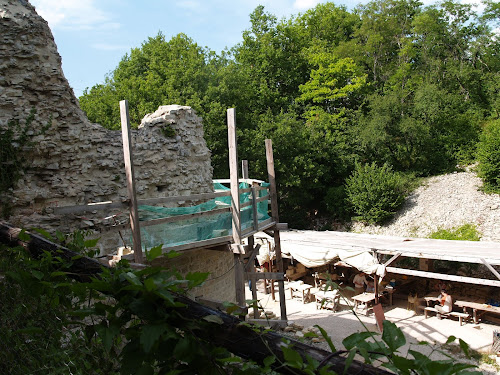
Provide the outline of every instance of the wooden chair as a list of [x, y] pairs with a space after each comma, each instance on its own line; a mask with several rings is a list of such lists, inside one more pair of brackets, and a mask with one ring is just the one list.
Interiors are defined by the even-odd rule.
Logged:
[[410, 293], [408, 296], [408, 299], [407, 310], [410, 310], [410, 308], [416, 312], [416, 310], [418, 303], [418, 296], [416, 292], [414, 295]]

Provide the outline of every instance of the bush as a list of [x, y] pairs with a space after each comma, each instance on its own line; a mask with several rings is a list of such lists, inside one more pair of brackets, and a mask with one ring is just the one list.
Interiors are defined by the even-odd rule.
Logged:
[[430, 234], [429, 238], [435, 239], [452, 240], [477, 241], [480, 241], [481, 235], [478, 231], [476, 225], [468, 223], [461, 226], [450, 229], [440, 229]]
[[477, 156], [479, 164], [478, 167], [478, 175], [482, 178], [484, 185], [484, 190], [492, 192], [500, 192], [500, 120], [496, 120], [488, 125], [484, 130], [479, 143], [478, 142]]
[[400, 173], [394, 172], [390, 166], [386, 163], [381, 167], [377, 167], [376, 163], [362, 165], [357, 163], [352, 174], [346, 181], [347, 200], [349, 201], [353, 208], [354, 213], [358, 215], [355, 220], [371, 223], [380, 223], [394, 215], [397, 210], [402, 204], [410, 189], [410, 178]]

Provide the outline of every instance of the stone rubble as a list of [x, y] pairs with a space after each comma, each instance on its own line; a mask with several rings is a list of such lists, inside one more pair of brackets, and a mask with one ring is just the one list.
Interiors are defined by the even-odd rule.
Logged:
[[481, 241], [500, 241], [500, 196], [496, 194], [487, 194], [481, 191], [482, 182], [473, 170], [463, 171], [427, 178], [423, 185], [416, 189], [406, 200], [403, 207], [393, 219], [385, 225], [364, 225], [357, 222], [351, 229], [356, 232], [396, 236], [421, 237], [428, 237], [431, 233], [441, 229], [451, 229], [466, 224], [474, 224], [482, 236]]

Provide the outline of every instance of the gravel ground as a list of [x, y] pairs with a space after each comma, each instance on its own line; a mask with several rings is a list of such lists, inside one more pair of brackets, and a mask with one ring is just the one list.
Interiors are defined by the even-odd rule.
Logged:
[[[433, 316], [427, 319], [422, 315], [406, 309], [406, 301], [395, 299], [394, 305], [384, 307], [385, 317], [401, 328], [407, 338], [407, 344], [401, 350], [405, 355], [410, 348], [426, 355], [431, 355], [433, 359], [446, 359], [445, 355], [441, 354], [442, 346], [451, 334], [466, 341], [472, 349], [483, 352], [489, 352], [493, 338], [493, 330], [499, 327], [495, 325], [483, 323], [477, 325], [470, 323], [460, 326], [458, 321], [449, 319], [440, 320]], [[285, 286], [285, 295], [289, 324], [295, 323], [305, 328], [319, 325], [328, 333], [337, 350], [343, 349], [342, 340], [351, 334], [365, 330], [361, 322], [371, 331], [377, 332], [374, 315], [370, 313], [367, 317], [363, 314], [354, 315], [349, 306], [350, 302], [349, 298], [341, 300], [340, 307], [337, 312], [323, 309], [317, 311], [315, 303], [303, 303], [298, 299], [290, 299], [289, 289]], [[262, 283], [259, 287], [258, 298], [265, 311], [271, 311], [279, 317], [280, 313], [279, 296], [276, 292], [276, 301], [273, 301], [270, 294], [264, 294]], [[499, 373], [495, 367], [483, 363], [479, 369], [486, 375], [493, 375]], [[457, 354], [452, 354], [453, 358], [457, 358], [462, 362], [467, 362], [466, 358]], [[328, 345], [324, 342], [315, 344], [328, 351]], [[431, 345], [425, 346], [416, 344], [420, 341], [426, 341]], [[247, 290], [247, 299], [251, 299], [251, 293]]]
[[353, 227], [354, 232], [399, 236], [426, 237], [431, 233], [439, 229], [450, 229], [468, 223], [476, 224], [479, 231], [482, 235], [481, 241], [500, 241], [500, 196], [496, 194], [485, 194], [479, 190], [483, 184], [473, 171], [468, 171], [436, 176], [429, 178], [407, 198], [403, 207], [397, 215], [387, 224], [383, 226], [366, 226], [357, 222]]

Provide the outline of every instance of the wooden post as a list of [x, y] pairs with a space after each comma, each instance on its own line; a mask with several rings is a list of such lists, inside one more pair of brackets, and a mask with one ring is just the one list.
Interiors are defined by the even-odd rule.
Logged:
[[[272, 218], [275, 223], [279, 223], [278, 207], [277, 196], [276, 179], [274, 165], [274, 159], [273, 155], [272, 142], [269, 138], [265, 140], [268, 175], [270, 186], [270, 194]], [[274, 237], [276, 258], [277, 272], [284, 273], [283, 261], [281, 252], [280, 235], [277, 227], [275, 224], [274, 231]], [[284, 287], [284, 280], [278, 280], [281, 315], [281, 320], [287, 320]]]
[[242, 160], [242, 177], [243, 179], [247, 179], [249, 178], [248, 165], [248, 160]]
[[[257, 300], [257, 278], [251, 278], [251, 286], [252, 300], [255, 301]], [[242, 179], [249, 179], [248, 160], [242, 160]], [[254, 235], [248, 237], [248, 243], [249, 251], [252, 255], [254, 252], [255, 244]], [[250, 257], [248, 260], [249, 263], [246, 268], [250, 270], [251, 273], [256, 273], [254, 264], [255, 260], [254, 261], [255, 257]], [[254, 318], [257, 319], [259, 318], [259, 313], [257, 304], [254, 301], [253, 310]], [[254, 208], [254, 216], [256, 216], [255, 205], [255, 191], [252, 185], [252, 196]]]
[[127, 190], [129, 199], [130, 215], [130, 223], [133, 239], [134, 257], [135, 263], [143, 263], [140, 227], [139, 220], [137, 199], [136, 194], [134, 168], [133, 164], [132, 145], [129, 116], [128, 103], [127, 99], [120, 101], [120, 111], [124, 158], [125, 168], [127, 183]]
[[[236, 124], [235, 109], [231, 108], [227, 110], [228, 134], [229, 158], [230, 175], [231, 197], [232, 227], [232, 234], [235, 247], [241, 245], [241, 232], [240, 209], [238, 170], [237, 142], [236, 131]], [[242, 257], [239, 253], [234, 253], [235, 273], [235, 281], [236, 301], [239, 306], [245, 306], [245, 285]]]
[[[255, 279], [251, 279], [251, 284], [252, 300], [254, 301], [253, 305], [253, 309], [254, 317], [255, 319], [259, 318], [259, 313], [257, 303], [257, 278], [253, 278]], [[248, 261], [252, 263], [248, 265], [251, 273], [255, 273], [254, 261], [254, 257], [248, 259]], [[248, 244], [251, 252], [254, 248], [254, 238], [255, 237], [251, 236], [248, 239]]]

